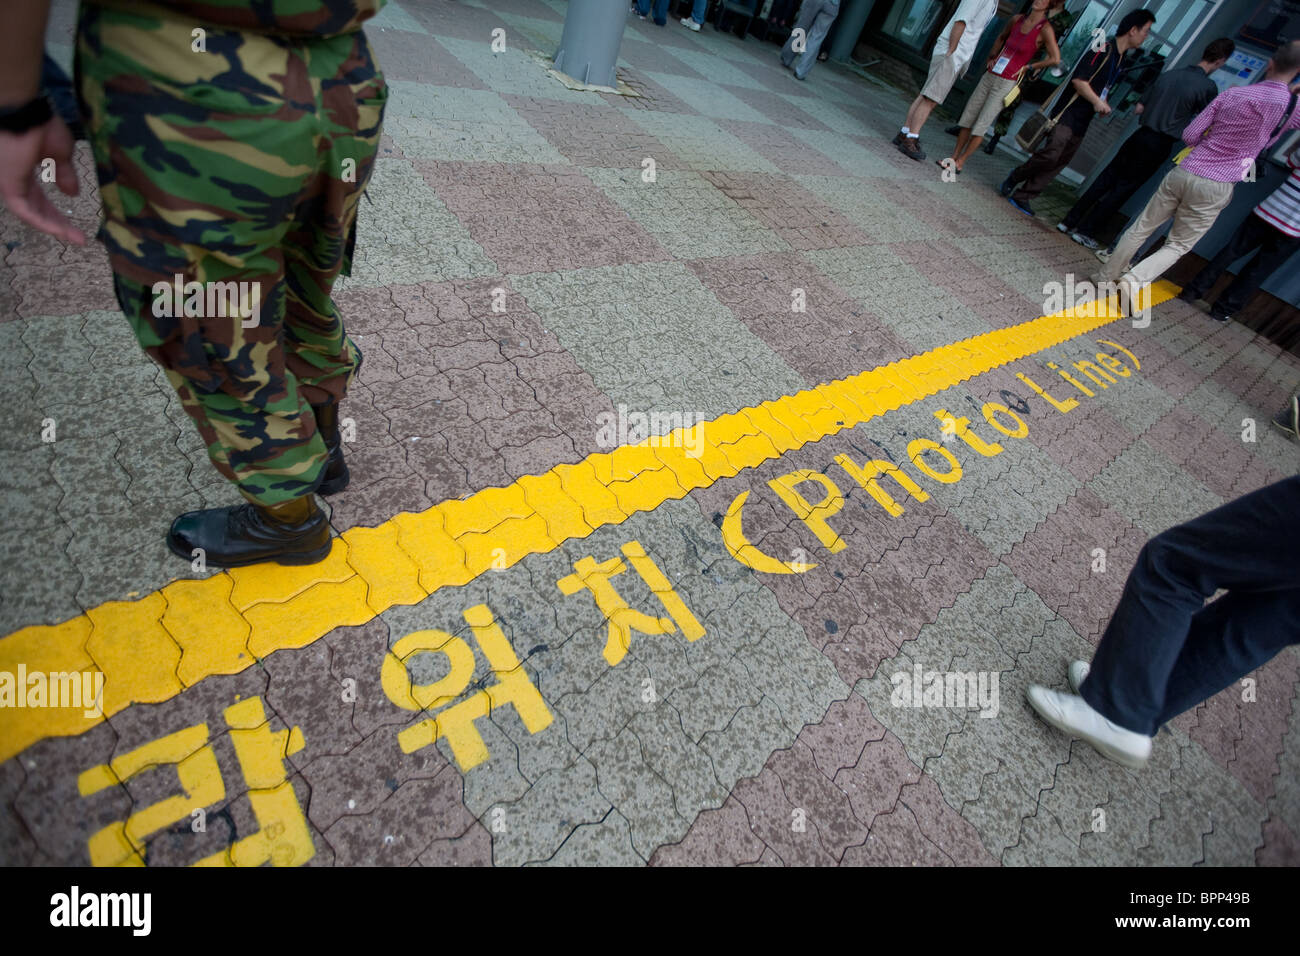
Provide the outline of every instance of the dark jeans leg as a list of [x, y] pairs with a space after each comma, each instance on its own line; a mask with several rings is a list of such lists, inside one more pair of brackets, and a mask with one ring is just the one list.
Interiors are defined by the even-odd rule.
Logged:
[[1013, 195], [1027, 201], [1037, 197], [1070, 161], [1083, 138], [1062, 124], [1058, 124], [1052, 131], [1046, 144], [1023, 164], [1011, 172], [1011, 179], [1022, 184]]
[[1252, 213], [1246, 216], [1227, 242], [1207, 265], [1203, 267], [1186, 287], [1188, 291], [1197, 298], [1203, 298], [1232, 263], [1243, 256], [1248, 256], [1260, 246], [1266, 237], [1265, 229], [1275, 231], [1257, 216]]
[[1170, 675], [1166, 689], [1164, 709], [1156, 722], [1162, 725], [1228, 687], [1270, 660], [1287, 645], [1300, 642], [1300, 586], [1287, 590], [1263, 594], [1234, 591], [1213, 602], [1195, 615], [1185, 644]]
[[1263, 231], [1263, 238], [1259, 245], [1259, 251], [1224, 291], [1215, 304], [1216, 310], [1231, 315], [1240, 311], [1264, 282], [1285, 263], [1300, 247], [1300, 237], [1289, 236], [1252, 213], [1248, 218], [1258, 224], [1253, 228]]
[[[1189, 694], [1198, 693], [1228, 674], [1228, 682], [1258, 666], [1260, 656], [1285, 643], [1300, 640], [1300, 630], [1280, 594], [1299, 588], [1295, 544], [1300, 535], [1300, 476], [1292, 477], [1250, 494], [1154, 537], [1142, 550], [1092, 662], [1091, 673], [1079, 691], [1088, 704], [1122, 728], [1154, 736], [1171, 705], [1186, 709]], [[1226, 640], [1223, 618], [1240, 605], [1235, 602], [1198, 622], [1205, 600], [1219, 589], [1253, 597], [1273, 608], [1272, 614], [1251, 614], [1247, 627], [1234, 623]], [[1213, 673], [1195, 674], [1196, 661], [1214, 662]], [[1195, 624], [1196, 640], [1187, 663], [1180, 666]], [[1213, 639], [1220, 643], [1216, 651], [1206, 649]]]
[[1142, 127], [1130, 137], [1107, 169], [1115, 168], [1115, 174], [1106, 193], [1098, 198], [1090, 209], [1086, 209], [1075, 228], [1085, 235], [1096, 238], [1099, 231], [1103, 230], [1110, 219], [1138, 189], [1152, 177], [1168, 157], [1173, 142], [1172, 138]]
[[1067, 213], [1062, 222], [1070, 231], [1078, 228], [1083, 220], [1090, 218], [1089, 214], [1096, 205], [1106, 201], [1122, 181], [1120, 171], [1122, 164], [1122, 157], [1117, 155]]

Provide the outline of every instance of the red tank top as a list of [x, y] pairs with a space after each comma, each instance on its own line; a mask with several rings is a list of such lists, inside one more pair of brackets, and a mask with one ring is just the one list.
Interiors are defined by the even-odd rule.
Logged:
[[[1027, 33], [1021, 32], [1021, 25], [1024, 19], [1023, 15], [1016, 17], [1004, 48], [995, 59], [993, 71], [996, 75], [1006, 78], [1014, 78], [1021, 69], [1031, 62], [1037, 50], [1039, 34], [1048, 21], [1045, 17]], [[1002, 69], [998, 70], [998, 62], [1004, 59], [1008, 60]]]

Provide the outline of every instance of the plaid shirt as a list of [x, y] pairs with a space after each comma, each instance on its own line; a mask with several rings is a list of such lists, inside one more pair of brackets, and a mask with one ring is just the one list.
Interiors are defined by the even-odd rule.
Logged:
[[[1286, 111], [1290, 98], [1289, 88], [1279, 81], [1265, 81], [1254, 85], [1230, 88], [1217, 96], [1183, 131], [1183, 140], [1194, 148], [1182, 163], [1181, 168], [1196, 175], [1218, 182], [1241, 182], [1260, 152], [1273, 141], [1272, 132]], [[1298, 106], [1279, 135], [1300, 127], [1300, 106]]]

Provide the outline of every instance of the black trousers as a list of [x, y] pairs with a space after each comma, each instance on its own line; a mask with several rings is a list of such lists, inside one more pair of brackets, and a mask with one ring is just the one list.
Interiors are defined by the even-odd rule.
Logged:
[[[1089, 705], [1120, 727], [1153, 736], [1160, 726], [1262, 666], [1287, 645], [1300, 642], [1300, 574], [1294, 545], [1300, 534], [1300, 477], [1290, 477], [1153, 537], [1143, 548], [1125, 586], [1121, 600], [1101, 640], [1080, 693]], [[1203, 603], [1221, 587], [1229, 592], [1209, 605]]]
[[1300, 247], [1300, 237], [1293, 237], [1281, 231], [1257, 215], [1250, 213], [1224, 247], [1194, 278], [1187, 288], [1196, 298], [1203, 298], [1231, 263], [1258, 250], [1258, 252], [1225, 290], [1214, 304], [1214, 311], [1226, 315], [1231, 315], [1241, 310], [1266, 279], [1286, 262]]
[[1067, 228], [1096, 239], [1097, 233], [1136, 191], [1153, 176], [1168, 157], [1176, 138], [1142, 126], [1128, 138], [1113, 159], [1070, 210], [1062, 221]]

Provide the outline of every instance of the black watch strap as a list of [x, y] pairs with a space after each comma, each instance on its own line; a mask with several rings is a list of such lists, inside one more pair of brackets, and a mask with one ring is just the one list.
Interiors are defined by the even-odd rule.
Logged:
[[0, 132], [21, 133], [42, 125], [52, 119], [53, 113], [47, 97], [39, 96], [23, 105], [15, 108], [0, 110]]

